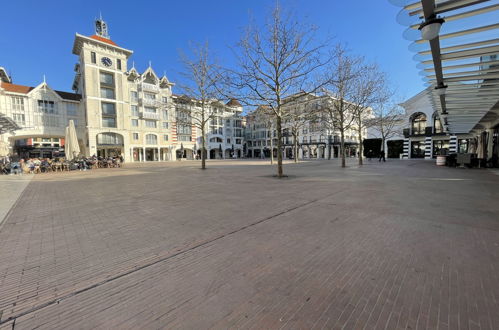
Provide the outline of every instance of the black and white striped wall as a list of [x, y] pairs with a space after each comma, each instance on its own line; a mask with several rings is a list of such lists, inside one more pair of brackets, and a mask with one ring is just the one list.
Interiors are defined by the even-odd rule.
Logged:
[[449, 153], [456, 153], [457, 151], [457, 136], [450, 136], [449, 147]]
[[407, 138], [405, 138], [403, 144], [403, 159], [408, 159], [409, 157], [409, 139]]
[[432, 157], [432, 138], [430, 137], [425, 137], [425, 159], [431, 159]]

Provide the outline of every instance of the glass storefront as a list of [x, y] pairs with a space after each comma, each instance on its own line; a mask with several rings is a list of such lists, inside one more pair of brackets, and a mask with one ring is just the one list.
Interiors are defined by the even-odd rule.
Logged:
[[425, 142], [423, 141], [412, 141], [411, 144], [411, 158], [424, 158], [425, 154]]
[[433, 158], [436, 158], [436, 156], [443, 156], [448, 155], [449, 151], [449, 140], [435, 140], [437, 141], [433, 141], [433, 153], [432, 151]]

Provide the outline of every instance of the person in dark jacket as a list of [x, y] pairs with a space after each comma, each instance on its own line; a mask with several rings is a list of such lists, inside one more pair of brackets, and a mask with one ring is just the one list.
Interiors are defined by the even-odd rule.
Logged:
[[385, 158], [385, 154], [384, 150], [381, 150], [380, 153], [379, 161], [380, 163], [382, 159], [384, 161], [382, 162], [386, 162]]

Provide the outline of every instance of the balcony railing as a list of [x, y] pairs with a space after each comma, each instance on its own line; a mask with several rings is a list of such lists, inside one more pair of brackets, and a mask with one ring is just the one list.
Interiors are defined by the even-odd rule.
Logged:
[[156, 93], [160, 91], [159, 86], [152, 84], [146, 83], [142, 83], [138, 85], [139, 90], [143, 91], [156, 92]]
[[156, 120], [160, 120], [160, 115], [156, 113], [146, 112], [141, 112], [140, 114], [143, 119], [149, 119]]
[[141, 98], [139, 100], [140, 104], [144, 106], [156, 107], [160, 107], [164, 104], [162, 102], [155, 99]]

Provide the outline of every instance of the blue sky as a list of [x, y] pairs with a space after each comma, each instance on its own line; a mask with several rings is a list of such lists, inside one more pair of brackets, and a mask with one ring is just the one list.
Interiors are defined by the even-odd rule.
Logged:
[[[175, 82], [182, 70], [178, 58], [178, 50], [188, 48], [189, 41], [209, 41], [211, 47], [221, 61], [231, 61], [231, 52], [227, 46], [234, 46], [241, 34], [241, 29], [248, 23], [250, 15], [257, 21], [262, 20], [274, 4], [273, 0], [239, 0], [129, 1], [59, 0], [35, 1], [18, 0], [2, 2], [2, 14], [3, 31], [0, 35], [0, 65], [10, 71], [16, 84], [37, 85], [45, 74], [50, 87], [60, 90], [70, 91], [73, 78], [73, 68], [78, 58], [71, 53], [75, 33], [94, 35], [93, 21], [101, 12], [108, 25], [111, 39], [121, 46], [135, 51], [131, 59], [140, 71], [144, 70], [151, 60], [154, 69], [160, 76], [165, 71], [169, 79]], [[403, 39], [402, 34], [405, 28], [396, 22], [396, 15], [401, 9], [392, 5], [386, 0], [281, 0], [282, 6], [292, 9], [301, 18], [316, 25], [322, 35], [333, 35], [338, 42], [346, 43], [353, 54], [363, 55], [370, 61], [378, 62], [382, 70], [387, 72], [400, 100], [411, 97], [424, 88], [423, 81], [418, 73], [412, 52], [408, 50], [409, 42]]]

